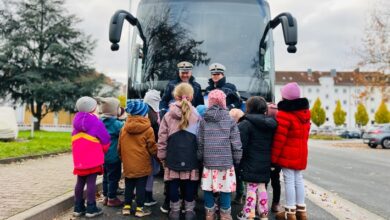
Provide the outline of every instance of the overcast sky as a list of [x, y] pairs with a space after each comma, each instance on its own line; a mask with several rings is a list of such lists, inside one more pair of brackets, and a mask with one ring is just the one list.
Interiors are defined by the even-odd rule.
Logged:
[[[359, 47], [368, 18], [368, 14], [377, 0], [370, 1], [366, 0], [269, 0], [272, 16], [273, 17], [282, 12], [291, 12], [296, 18], [298, 22], [298, 50], [296, 54], [291, 54], [287, 53], [280, 26], [274, 31], [275, 51], [275, 66], [276, 70], [306, 70], [311, 67], [314, 70], [319, 70], [326, 71], [334, 68], [338, 70], [351, 70], [355, 68], [358, 58], [353, 54], [353, 49]], [[129, 9], [129, 0], [66, 0], [66, 7], [70, 13], [76, 14], [83, 20], [78, 26], [97, 40], [97, 46], [94, 52], [92, 59], [93, 64], [97, 70], [119, 80], [124, 80], [127, 72], [127, 40], [128, 32], [124, 31], [120, 44], [120, 50], [116, 52], [110, 51], [110, 44], [108, 38], [108, 30], [110, 18], [115, 11], [119, 9]], [[124, 29], [127, 30], [127, 24]]]

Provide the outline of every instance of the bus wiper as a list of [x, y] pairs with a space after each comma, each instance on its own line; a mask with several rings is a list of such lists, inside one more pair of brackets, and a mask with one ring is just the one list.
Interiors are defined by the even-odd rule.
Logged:
[[142, 28], [137, 18], [136, 18], [130, 13], [124, 10], [119, 10], [115, 12], [110, 21], [109, 32], [109, 39], [112, 44], [111, 46], [111, 50], [116, 52], [119, 48], [119, 44], [121, 36], [124, 19], [126, 19], [132, 26], [136, 26], [139, 32], [139, 34], [144, 43], [146, 42], [146, 39], [143, 33]]
[[269, 29], [273, 29], [276, 28], [281, 22], [282, 26], [284, 35], [285, 44], [288, 45], [287, 51], [290, 53], [295, 53], [297, 50], [296, 46], [297, 42], [297, 23], [295, 18], [289, 13], [281, 13], [272, 20], [269, 21], [265, 29], [259, 45], [259, 53], [260, 61], [263, 56], [264, 56], [266, 49], [266, 44], [265, 39], [268, 33]]

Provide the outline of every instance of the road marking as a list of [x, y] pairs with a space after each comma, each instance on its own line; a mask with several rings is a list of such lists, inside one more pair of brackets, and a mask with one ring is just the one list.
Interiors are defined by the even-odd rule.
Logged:
[[339, 219], [346, 220], [385, 220], [384, 218], [373, 213], [347, 200], [340, 197], [334, 193], [327, 190], [321, 187], [316, 185], [305, 179], [306, 196], [309, 200], [325, 210], [330, 214], [334, 216]]

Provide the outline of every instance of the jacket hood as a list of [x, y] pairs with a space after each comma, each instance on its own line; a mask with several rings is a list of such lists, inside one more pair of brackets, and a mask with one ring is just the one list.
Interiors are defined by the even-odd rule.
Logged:
[[307, 99], [305, 98], [298, 98], [300, 99], [290, 100], [283, 100], [278, 103], [278, 110], [288, 112], [290, 112], [297, 116], [302, 123], [310, 123], [310, 116], [309, 103]]
[[[226, 78], [225, 76], [219, 80], [216, 85], [216, 88], [222, 88], [226, 83]], [[208, 84], [212, 87], [214, 88], [215, 86], [214, 87], [214, 82], [210, 77]]]
[[[177, 101], [169, 105], [169, 111], [171, 115], [174, 119], [179, 120], [182, 118], [181, 103], [182, 102]], [[191, 115], [196, 115], [197, 113], [196, 109], [192, 106], [191, 102], [189, 102], [190, 106], [191, 109], [193, 114]]]
[[93, 129], [95, 126], [98, 119], [97, 116], [91, 113], [83, 112], [78, 112], [75, 116], [73, 122], [73, 126], [76, 130], [84, 132], [87, 132]]
[[124, 126], [125, 131], [130, 134], [139, 134], [144, 132], [149, 128], [151, 127], [151, 124], [149, 119], [141, 116], [128, 116], [128, 117]]
[[207, 121], [213, 122], [217, 122], [222, 120], [231, 119], [230, 115], [229, 115], [228, 111], [216, 105], [214, 105], [212, 106], [206, 110], [204, 117], [204, 120]]

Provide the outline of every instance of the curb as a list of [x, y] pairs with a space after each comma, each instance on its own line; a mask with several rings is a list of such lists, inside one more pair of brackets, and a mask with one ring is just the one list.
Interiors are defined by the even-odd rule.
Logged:
[[[23, 219], [28, 220], [36, 220], [53, 219], [59, 215], [59, 214], [64, 212], [71, 208], [74, 204], [74, 190], [66, 193], [53, 199], [47, 201], [43, 203], [25, 211], [17, 214], [7, 219], [10, 220], [19, 220]], [[102, 187], [102, 179], [97, 180], [97, 191], [100, 191]]]
[[24, 156], [20, 157], [14, 157], [10, 158], [0, 159], [0, 164], [8, 164], [16, 162], [18, 162], [29, 159], [32, 159], [43, 158], [58, 155], [71, 152], [71, 150], [66, 150], [68, 151], [63, 151], [50, 153], [37, 155]]

